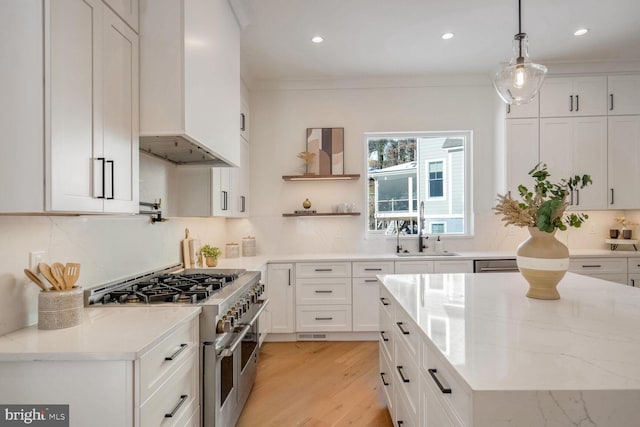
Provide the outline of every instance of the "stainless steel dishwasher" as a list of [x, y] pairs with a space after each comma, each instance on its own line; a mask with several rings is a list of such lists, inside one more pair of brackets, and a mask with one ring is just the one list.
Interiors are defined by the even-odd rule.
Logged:
[[477, 273], [504, 272], [515, 272], [519, 271], [517, 265], [515, 258], [510, 258], [508, 259], [500, 259], [478, 260], [474, 260], [474, 272]]

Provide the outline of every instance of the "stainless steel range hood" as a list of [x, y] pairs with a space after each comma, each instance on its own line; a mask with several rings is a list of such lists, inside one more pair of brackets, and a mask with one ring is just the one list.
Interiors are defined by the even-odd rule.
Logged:
[[210, 151], [204, 148], [184, 135], [167, 135], [163, 136], [141, 136], [139, 140], [139, 151], [179, 165], [206, 165], [227, 167], [231, 165], [218, 157]]

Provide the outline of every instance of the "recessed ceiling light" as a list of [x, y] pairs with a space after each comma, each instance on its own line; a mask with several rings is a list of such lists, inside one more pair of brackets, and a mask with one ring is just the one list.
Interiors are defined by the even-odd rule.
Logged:
[[450, 32], [448, 32], [443, 34], [442, 34], [441, 38], [444, 40], [448, 40], [453, 38], [454, 36], [454, 34]]
[[315, 36], [310, 40], [314, 43], [322, 43], [324, 41], [323, 37], [319, 36]]
[[589, 29], [585, 28], [581, 28], [577, 30], [574, 33], [575, 36], [581, 36], [587, 33], [588, 33]]

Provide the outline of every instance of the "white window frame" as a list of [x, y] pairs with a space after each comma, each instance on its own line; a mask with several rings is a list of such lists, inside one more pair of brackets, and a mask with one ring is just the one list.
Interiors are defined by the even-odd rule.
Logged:
[[[368, 143], [370, 139], [385, 138], [431, 138], [455, 136], [462, 136], [465, 142], [464, 171], [464, 186], [465, 190], [464, 201], [464, 228], [465, 232], [460, 234], [446, 234], [446, 238], [469, 238], [474, 236], [473, 196], [473, 187], [471, 178], [473, 175], [473, 131], [469, 130], [463, 130], [459, 131], [436, 131], [432, 132], [428, 131], [406, 132], [364, 132], [364, 146], [363, 165], [364, 171], [368, 171]], [[366, 210], [364, 217], [363, 226], [365, 229], [365, 237], [370, 238], [376, 236], [385, 237], [385, 230], [369, 230], [368, 220], [370, 212], [369, 208], [368, 179], [368, 172], [367, 174], [363, 188]], [[418, 179], [418, 196], [419, 200], [421, 190]], [[407, 238], [414, 238], [410, 236]]]
[[[442, 201], [447, 200], [447, 196], [450, 191], [449, 184], [448, 176], [447, 159], [443, 158], [438, 159], [431, 159], [425, 160], [426, 164], [425, 169], [427, 175], [425, 178], [425, 182], [427, 183], [427, 187], [425, 190], [426, 196], [425, 200]], [[432, 163], [442, 163], [442, 187], [443, 195], [441, 196], [431, 197], [429, 189], [430, 178], [429, 165]]]

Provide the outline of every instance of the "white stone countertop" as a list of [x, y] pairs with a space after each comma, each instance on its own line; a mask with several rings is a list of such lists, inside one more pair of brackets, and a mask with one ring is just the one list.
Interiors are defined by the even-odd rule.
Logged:
[[134, 360], [178, 328], [181, 322], [190, 320], [199, 315], [201, 308], [192, 306], [188, 307], [163, 306], [137, 307], [90, 307], [84, 309], [83, 322], [77, 326], [56, 330], [40, 330], [34, 325], [0, 337], [0, 361], [85, 360]]
[[378, 277], [396, 300], [419, 326], [422, 331], [440, 350], [463, 380], [475, 391], [511, 390], [640, 390], [640, 291], [635, 288], [567, 272], [558, 287], [562, 299], [551, 301], [531, 299], [524, 296], [529, 286], [519, 273], [384, 275]]

